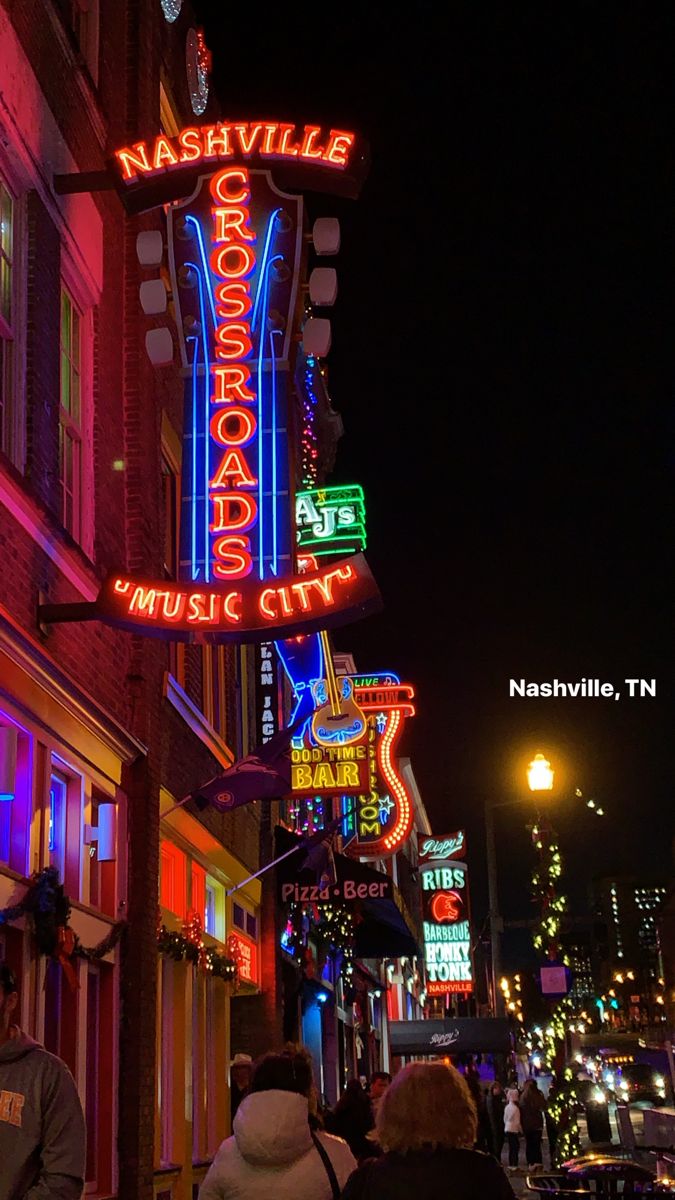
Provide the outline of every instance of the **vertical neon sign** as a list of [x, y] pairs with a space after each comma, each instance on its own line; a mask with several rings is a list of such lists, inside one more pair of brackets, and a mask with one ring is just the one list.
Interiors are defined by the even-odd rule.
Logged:
[[230, 164], [200, 180], [193, 196], [172, 206], [169, 213], [169, 245], [174, 297], [186, 381], [179, 578], [184, 582], [231, 583], [251, 577], [265, 579], [289, 573], [293, 570], [289, 451], [287, 441], [287, 383], [302, 241], [302, 199], [278, 192], [268, 172]]

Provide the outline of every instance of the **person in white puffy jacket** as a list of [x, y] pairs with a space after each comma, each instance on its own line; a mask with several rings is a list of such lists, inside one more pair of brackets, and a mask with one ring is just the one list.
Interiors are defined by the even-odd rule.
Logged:
[[509, 1164], [508, 1168], [510, 1172], [517, 1170], [519, 1159], [519, 1140], [522, 1133], [521, 1117], [519, 1103], [519, 1094], [517, 1089], [509, 1089], [506, 1094], [507, 1102], [504, 1112], [504, 1125], [509, 1154]]
[[303, 1053], [266, 1054], [256, 1065], [249, 1093], [241, 1102], [234, 1120], [234, 1133], [222, 1143], [199, 1191], [200, 1200], [336, 1200], [357, 1163], [345, 1141], [321, 1131], [314, 1132], [310, 1125], [309, 1101], [313, 1088], [311, 1064]]

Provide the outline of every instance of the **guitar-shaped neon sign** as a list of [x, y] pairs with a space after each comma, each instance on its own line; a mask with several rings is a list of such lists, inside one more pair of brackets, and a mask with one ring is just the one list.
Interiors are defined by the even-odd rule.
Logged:
[[346, 744], [362, 739], [366, 726], [366, 719], [363, 712], [354, 699], [352, 681], [348, 676], [336, 677], [327, 631], [321, 631], [319, 635], [322, 647], [326, 678], [315, 681], [312, 686], [312, 693], [315, 703], [315, 709], [311, 722], [311, 734], [317, 745]]

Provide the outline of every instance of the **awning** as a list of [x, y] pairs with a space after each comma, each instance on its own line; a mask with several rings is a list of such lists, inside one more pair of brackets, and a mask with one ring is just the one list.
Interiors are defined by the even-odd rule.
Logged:
[[313, 871], [299, 871], [305, 852], [301, 849], [303, 839], [278, 825], [275, 832], [276, 855], [280, 856], [297, 845], [299, 852], [283, 860], [276, 868], [278, 901], [285, 904], [296, 902], [320, 905], [328, 903], [345, 903], [354, 913], [355, 957], [372, 959], [420, 956], [420, 952], [413, 925], [391, 877], [342, 854], [334, 853], [337, 879], [336, 886], [321, 894]]
[[468, 1053], [508, 1053], [511, 1048], [511, 1040], [509, 1022], [501, 1018], [460, 1018], [456, 1019], [409, 1021], [394, 1021], [389, 1024], [390, 1049], [392, 1054], [403, 1056], [446, 1056]]

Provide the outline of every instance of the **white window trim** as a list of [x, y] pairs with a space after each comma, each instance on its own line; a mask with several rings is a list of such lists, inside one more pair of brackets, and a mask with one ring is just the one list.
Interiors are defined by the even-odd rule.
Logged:
[[0, 153], [0, 175], [12, 198], [13, 204], [12, 286], [14, 365], [11, 408], [12, 426], [10, 433], [8, 458], [23, 475], [26, 463], [26, 388], [25, 384], [26, 362], [27, 296], [27, 253], [25, 189], [16, 171], [12, 170], [6, 155]]
[[94, 559], [95, 503], [94, 474], [94, 402], [93, 385], [94, 363], [94, 312], [95, 298], [88, 293], [80, 277], [75, 273], [62, 245], [61, 264], [61, 285], [69, 294], [79, 313], [81, 344], [80, 348], [81, 468], [79, 487], [80, 517], [78, 535], [72, 535], [90, 561]]

